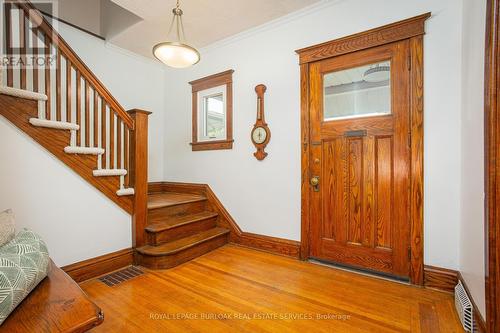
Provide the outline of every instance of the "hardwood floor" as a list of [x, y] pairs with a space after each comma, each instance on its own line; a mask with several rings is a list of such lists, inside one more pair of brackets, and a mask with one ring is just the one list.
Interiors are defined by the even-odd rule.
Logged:
[[201, 257], [169, 270], [153, 271], [145, 269], [147, 273], [112, 288], [95, 279], [80, 284], [92, 300], [104, 310], [105, 322], [91, 332], [434, 332], [463, 332], [454, 309], [453, 296], [449, 294], [365, 276], [231, 245], [227, 245]]

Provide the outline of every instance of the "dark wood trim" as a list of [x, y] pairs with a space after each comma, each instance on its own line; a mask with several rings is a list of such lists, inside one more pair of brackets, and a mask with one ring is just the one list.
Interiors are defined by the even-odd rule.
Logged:
[[293, 257], [298, 259], [300, 256], [300, 242], [285, 239], [250, 233], [242, 231], [236, 222], [220, 201], [212, 190], [207, 184], [206, 187], [206, 194], [209, 201], [214, 205], [216, 209], [223, 218], [224, 222], [224, 226], [230, 230], [230, 242], [236, 244], [277, 254]]
[[424, 286], [427, 288], [436, 289], [447, 292], [453, 293], [454, 289], [458, 282], [458, 272], [454, 270], [447, 269], [433, 266], [425, 265], [424, 268]]
[[485, 333], [487, 332], [486, 328], [486, 324], [484, 319], [478, 309], [478, 307], [473, 298], [468, 287], [468, 286], [460, 272], [458, 272], [457, 277], [462, 283], [472, 303], [474, 310], [474, 315], [475, 323], [477, 324], [476, 329], [477, 327], [477, 332], [481, 333]]
[[460, 272], [453, 270], [432, 266], [424, 265], [424, 286], [427, 288], [440, 290], [445, 292], [454, 293], [454, 289], [460, 279], [473, 305], [474, 311], [474, 316], [477, 326], [478, 332], [483, 333], [487, 332], [485, 322], [476, 304], [464, 279]]
[[311, 176], [309, 170], [310, 161], [309, 160], [310, 152], [309, 148], [310, 134], [309, 99], [309, 64], [305, 63], [300, 66], [301, 76], [301, 158], [301, 241], [300, 258], [305, 261], [308, 257], [310, 252], [309, 244], [310, 226], [310, 212], [309, 212], [311, 189], [309, 182]]
[[74, 280], [77, 282], [82, 282], [108, 273], [133, 264], [134, 252], [133, 248], [129, 248], [86, 260], [65, 266], [60, 268]]
[[195, 142], [189, 144], [192, 146], [192, 151], [196, 151], [215, 150], [232, 149], [234, 140], [219, 140], [215, 141]]
[[192, 92], [196, 92], [202, 90], [204, 90], [221, 85], [229, 83], [232, 83], [232, 75], [235, 71], [231, 69], [226, 71], [215, 74], [191, 81], [189, 83], [192, 87]]
[[499, 63], [500, 55], [500, 0], [488, 0], [487, 5], [486, 34], [485, 71], [485, 188], [486, 195], [485, 210], [486, 275], [486, 318], [488, 332], [500, 332], [500, 240], [500, 185], [500, 149], [498, 149], [500, 142], [499, 134], [500, 130], [500, 67]]
[[135, 189], [134, 202], [134, 208], [132, 218], [133, 248], [140, 247], [146, 244], [146, 235], [145, 228], [147, 224], [148, 212], [147, 204], [148, 198], [148, 118], [151, 112], [137, 109], [128, 111], [135, 124], [134, 130], [130, 131], [130, 163], [129, 178], [130, 186]]
[[295, 258], [300, 258], [300, 242], [274, 237], [255, 234], [242, 231], [236, 222], [223, 205], [212, 190], [209, 185], [205, 184], [182, 183], [170, 182], [156, 182], [154, 183], [149, 183], [149, 189], [150, 193], [161, 192], [170, 192], [189, 193], [201, 195], [206, 195], [211, 209], [219, 214], [218, 226], [226, 228], [230, 230], [230, 235], [229, 239], [231, 243], [272, 253]]
[[411, 55], [410, 59], [411, 109], [411, 177], [410, 206], [411, 230], [410, 238], [411, 254], [410, 283], [418, 285], [424, 285], [423, 240], [423, 204], [424, 200], [423, 139], [423, 38], [425, 32], [425, 21], [430, 17], [431, 12], [415, 17], [346, 37], [313, 46], [296, 51], [300, 58], [301, 84], [301, 169], [302, 173], [301, 180], [302, 209], [301, 214], [301, 243], [300, 256], [304, 261], [309, 255], [309, 233], [310, 225], [309, 198], [310, 194], [309, 177], [310, 132], [309, 115], [309, 64], [313, 62], [406, 39], [409, 40]]
[[423, 99], [424, 89], [424, 82], [423, 35], [410, 38], [411, 65], [410, 78], [410, 109], [411, 133], [410, 194], [410, 246], [411, 250], [410, 277], [412, 283], [418, 285], [424, 284], [424, 249], [423, 245], [424, 233], [424, 128], [424, 103]]
[[233, 239], [231, 239], [231, 243], [246, 247], [276, 254], [290, 257], [298, 259], [300, 258], [300, 242], [279, 238], [256, 234], [246, 232], [242, 232], [242, 233]]
[[[233, 86], [232, 75], [235, 70], [229, 70], [222, 72], [189, 82], [192, 87], [192, 142], [190, 143], [192, 147], [192, 151], [198, 151], [219, 150], [232, 149], [234, 140], [233, 137]], [[208, 89], [220, 86], [226, 85], [226, 140], [206, 141], [198, 141], [198, 92]]]
[[424, 34], [425, 22], [431, 15], [431, 12], [370, 30], [327, 42], [300, 49], [295, 52], [299, 54], [300, 60], [300, 64], [304, 64], [321, 60], [374, 47], [419, 36]]
[[477, 305], [474, 300], [467, 285], [460, 272], [453, 270], [437, 267], [425, 265], [424, 268], [424, 286], [427, 288], [436, 289], [447, 292], [453, 293], [454, 289], [460, 279], [473, 305], [474, 309], [474, 316], [476, 323], [478, 326], [478, 332], [482, 333], [486, 332], [486, 327], [485, 322], [481, 314], [478, 309]]

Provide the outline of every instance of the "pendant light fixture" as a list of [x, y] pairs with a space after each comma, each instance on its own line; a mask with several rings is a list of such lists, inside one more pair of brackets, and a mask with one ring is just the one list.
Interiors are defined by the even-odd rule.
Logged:
[[186, 68], [192, 66], [200, 61], [200, 53], [194, 48], [186, 44], [185, 43], [185, 37], [182, 19], [183, 12], [180, 8], [179, 0], [177, 0], [176, 8], [172, 9], [173, 15], [167, 38], [175, 27], [176, 33], [176, 41], [168, 41], [155, 45], [153, 49], [153, 53], [156, 58], [168, 66], [175, 68]]

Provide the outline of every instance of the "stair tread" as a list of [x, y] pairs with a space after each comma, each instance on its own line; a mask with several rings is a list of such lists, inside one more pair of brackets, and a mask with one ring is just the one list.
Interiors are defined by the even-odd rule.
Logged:
[[208, 211], [204, 211], [204, 212], [182, 216], [176, 217], [170, 217], [164, 221], [155, 222], [147, 226], [146, 229], [147, 232], [156, 233], [175, 228], [184, 225], [216, 217], [219, 215], [214, 212]]
[[183, 238], [157, 246], [148, 245], [138, 248], [137, 247], [137, 251], [144, 255], [157, 256], [171, 255], [199, 244], [212, 239], [229, 233], [229, 230], [224, 228], [216, 227], [211, 229], [198, 233], [194, 235]]
[[205, 201], [206, 197], [200, 195], [192, 194], [181, 193], [169, 192], [164, 192], [162, 193], [157, 193], [148, 195], [148, 209], [156, 209], [188, 203], [203, 201]]

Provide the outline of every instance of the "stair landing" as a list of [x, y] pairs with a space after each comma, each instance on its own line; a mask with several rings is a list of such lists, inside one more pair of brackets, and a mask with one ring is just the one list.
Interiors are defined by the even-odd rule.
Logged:
[[195, 202], [203, 201], [206, 200], [206, 197], [198, 195], [192, 194], [179, 193], [171, 192], [165, 192], [161, 193], [150, 194], [148, 197], [148, 209], [156, 209], [160, 208], [173, 206]]

